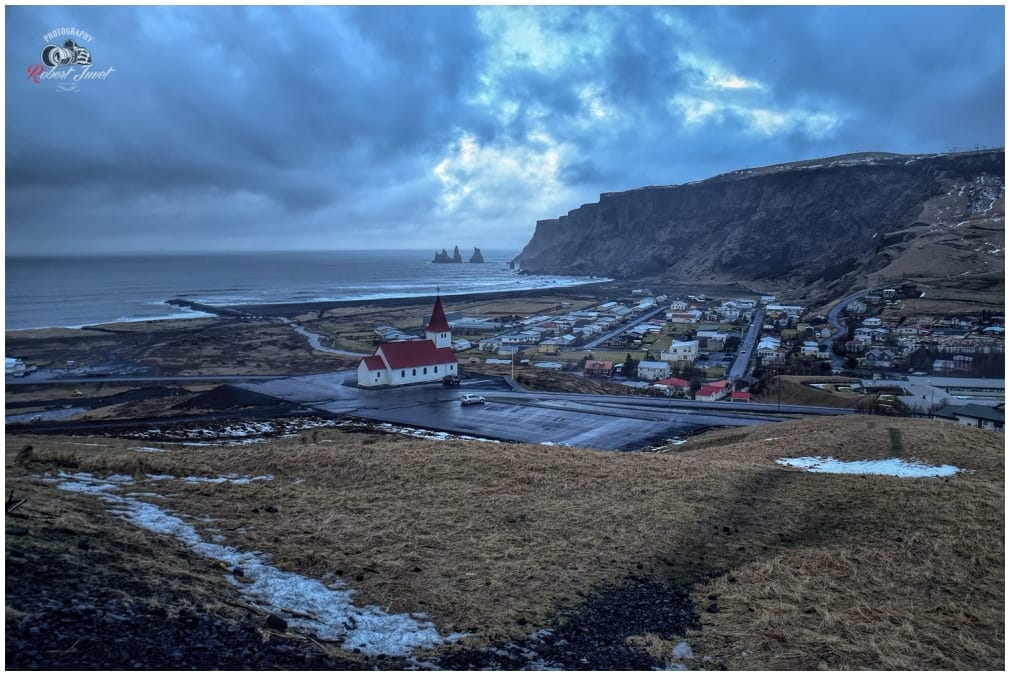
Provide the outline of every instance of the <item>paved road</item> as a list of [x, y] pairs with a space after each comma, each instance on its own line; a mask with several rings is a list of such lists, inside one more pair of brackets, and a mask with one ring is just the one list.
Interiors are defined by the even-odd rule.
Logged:
[[[355, 372], [343, 372], [338, 374], [308, 376], [239, 385], [246, 389], [310, 407], [324, 412], [479, 437], [514, 441], [582, 446], [607, 450], [638, 449], [710, 427], [747, 426], [783, 420], [782, 415], [802, 413], [836, 415], [852, 411], [817, 407], [796, 407], [754, 404], [735, 406], [701, 402], [627, 396], [581, 395], [510, 390], [501, 378], [466, 378], [461, 388], [445, 388], [438, 384], [365, 391], [354, 386]], [[485, 405], [462, 406], [458, 399], [464, 392], [485, 396]]]
[[833, 348], [835, 342], [846, 335], [847, 331], [846, 327], [842, 325], [839, 319], [839, 313], [843, 309], [851, 302], [856, 299], [872, 292], [874, 288], [857, 291], [841, 299], [829, 310], [828, 317], [828, 321], [835, 330], [835, 332], [829, 339], [832, 349], [832, 367], [836, 369], [843, 369], [845, 360], [835, 354]]
[[593, 349], [612, 338], [637, 325], [646, 322], [657, 315], [666, 311], [667, 307], [659, 307], [659, 308], [640, 316], [616, 329], [582, 346], [580, 349], [588, 351]]
[[738, 355], [732, 366], [727, 374], [727, 379], [731, 381], [744, 377], [747, 373], [750, 360], [757, 343], [763, 323], [764, 311], [762, 307], [757, 307], [754, 312], [751, 323], [743, 339], [741, 340]]

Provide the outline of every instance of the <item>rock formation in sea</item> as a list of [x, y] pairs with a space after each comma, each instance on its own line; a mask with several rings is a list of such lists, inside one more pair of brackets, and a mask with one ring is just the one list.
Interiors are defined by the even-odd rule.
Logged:
[[471, 263], [484, 263], [485, 261], [479, 248], [474, 246], [474, 251], [468, 262]]
[[432, 262], [437, 263], [451, 263], [452, 259], [451, 258], [445, 249], [440, 252], [436, 252]]
[[454, 249], [454, 253], [452, 259], [452, 263], [461, 263], [463, 259], [457, 245]]

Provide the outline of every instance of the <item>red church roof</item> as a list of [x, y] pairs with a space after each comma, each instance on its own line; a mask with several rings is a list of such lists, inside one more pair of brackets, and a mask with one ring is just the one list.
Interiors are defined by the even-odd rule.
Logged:
[[[458, 363], [451, 348], [436, 348], [432, 340], [417, 340], [411, 341], [384, 343], [377, 348], [377, 356], [380, 350], [391, 369], [399, 369], [453, 363]], [[444, 312], [442, 318], [445, 322]], [[440, 309], [440, 305], [435, 306]]]
[[427, 328], [427, 332], [441, 333], [445, 333], [451, 330], [448, 322], [439, 296], [436, 296], [433, 312]]
[[385, 369], [385, 365], [380, 356], [373, 356], [364, 357], [363, 361], [368, 369], [371, 371], [380, 371]]

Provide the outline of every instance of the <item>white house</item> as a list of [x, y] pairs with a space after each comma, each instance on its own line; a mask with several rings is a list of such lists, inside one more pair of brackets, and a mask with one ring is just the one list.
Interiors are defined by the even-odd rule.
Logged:
[[669, 309], [674, 312], [678, 312], [686, 310], [688, 308], [688, 304], [682, 300], [674, 300], [669, 304]]
[[703, 315], [702, 311], [698, 310], [685, 310], [685, 311], [666, 312], [666, 318], [673, 323], [698, 323]]
[[692, 362], [697, 358], [699, 346], [699, 341], [694, 340], [690, 341], [673, 341], [669, 347], [660, 353], [660, 360], [667, 362], [682, 362], [680, 361]]
[[819, 346], [817, 342], [813, 341], [804, 341], [801, 346], [800, 351], [800, 357], [816, 357], [819, 351]]
[[664, 379], [670, 377], [670, 364], [664, 361], [641, 361], [638, 365], [637, 373], [639, 378], [652, 381]]
[[373, 355], [362, 359], [358, 368], [358, 386], [363, 387], [397, 386], [440, 381], [444, 376], [458, 374], [458, 364], [452, 349], [451, 329], [447, 321], [440, 297], [436, 297], [433, 312], [426, 331], [426, 339], [384, 343], [380, 344]]

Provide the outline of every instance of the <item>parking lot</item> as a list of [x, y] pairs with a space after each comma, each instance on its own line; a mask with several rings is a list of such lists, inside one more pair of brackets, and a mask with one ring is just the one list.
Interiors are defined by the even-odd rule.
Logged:
[[[673, 401], [639, 397], [618, 397], [571, 395], [512, 390], [503, 378], [466, 378], [460, 387], [446, 387], [436, 384], [365, 391], [355, 386], [356, 376], [352, 371], [241, 384], [243, 388], [330, 413], [472, 436], [510, 441], [578, 446], [607, 450], [636, 450], [695, 433], [710, 427], [754, 425], [781, 419], [767, 414], [745, 415], [678, 407]], [[485, 404], [464, 406], [459, 399], [465, 394], [484, 396]]]

